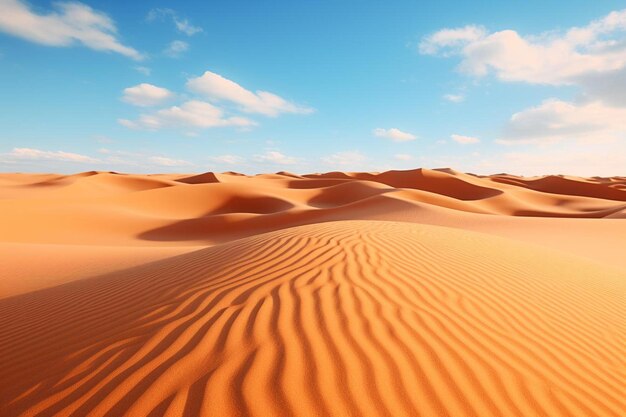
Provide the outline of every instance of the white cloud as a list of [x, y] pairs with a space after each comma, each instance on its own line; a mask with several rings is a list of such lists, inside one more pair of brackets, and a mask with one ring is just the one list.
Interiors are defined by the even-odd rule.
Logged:
[[192, 91], [196, 93], [201, 94], [211, 100], [226, 101], [233, 103], [239, 106], [240, 110], [249, 113], [257, 113], [269, 116], [276, 116], [282, 113], [292, 113], [305, 114], [313, 112], [313, 109], [292, 103], [272, 93], [260, 90], [253, 92], [246, 89], [238, 84], [215, 73], [207, 71], [201, 76], [189, 79], [186, 86]]
[[369, 159], [365, 155], [358, 151], [344, 151], [342, 152], [338, 152], [321, 158], [322, 162], [333, 167], [338, 167], [342, 169], [360, 167]]
[[209, 158], [211, 161], [221, 163], [230, 164], [232, 165], [244, 163], [245, 159], [239, 156], [235, 155], [225, 154], [227, 155], [221, 155]]
[[251, 126], [255, 123], [242, 117], [224, 117], [223, 111], [209, 103], [196, 100], [192, 100], [186, 102], [179, 106], [175, 106], [157, 111], [153, 113], [141, 115], [138, 120], [134, 121], [123, 119], [117, 121], [122, 125], [134, 129], [140, 129], [157, 130], [165, 128], [199, 128], [203, 129], [208, 128], [226, 126]]
[[5, 161], [26, 160], [37, 160], [60, 161], [68, 162], [91, 163], [99, 162], [94, 158], [85, 155], [62, 151], [47, 151], [31, 148], [14, 148], [11, 152], [0, 154]]
[[626, 44], [623, 40], [623, 33], [626, 29], [626, 9], [614, 12], [581, 28], [574, 27], [564, 32], [552, 32], [535, 36], [522, 36], [512, 29], [489, 33], [474, 26], [467, 26], [463, 28], [441, 30], [423, 39], [420, 45], [420, 52], [428, 54], [459, 55], [462, 59], [459, 70], [473, 75], [482, 76], [492, 72], [500, 79], [506, 81], [518, 81], [536, 84], [565, 85], [578, 83], [580, 78], [589, 75], [623, 69], [626, 65]]
[[475, 137], [461, 135], [455, 134], [450, 135], [451, 139], [458, 143], [465, 145], [468, 144], [475, 144], [480, 142], [480, 139], [479, 139]]
[[469, 25], [461, 28], [449, 29], [443, 29], [432, 34], [424, 38], [419, 45], [419, 51], [423, 54], [437, 54], [442, 48], [451, 47], [459, 47], [465, 44], [484, 38], [486, 32], [485, 28], [480, 26]]
[[462, 94], [446, 94], [442, 97], [446, 100], [450, 102], [457, 103], [463, 102], [465, 100], [465, 96]]
[[179, 31], [184, 33], [189, 36], [191, 36], [195, 34], [203, 31], [203, 29], [199, 27], [191, 25], [187, 19], [182, 19], [174, 18], [174, 22], [176, 26]]
[[626, 164], [626, 144], [622, 142], [609, 144], [569, 144], [555, 145], [548, 149], [543, 148], [495, 154], [481, 160], [467, 158], [454, 164], [455, 168], [477, 173], [490, 174], [501, 172], [527, 176], [534, 175], [565, 174], [592, 177], [593, 176], [613, 176], [624, 175], [624, 168]]
[[394, 157], [396, 160], [405, 161], [409, 161], [414, 159], [412, 155], [408, 154], [395, 154]]
[[403, 142], [415, 140], [416, 136], [410, 133], [402, 131], [396, 128], [385, 129], [381, 128], [377, 128], [373, 130], [373, 134], [378, 137], [389, 139], [395, 142]]
[[524, 110], [513, 115], [505, 127], [502, 135], [496, 142], [503, 144], [545, 143], [556, 142], [567, 139], [573, 139], [585, 142], [605, 142], [620, 139], [626, 139], [626, 108], [610, 107], [598, 101], [586, 103], [580, 105], [555, 99], [545, 100], [541, 105]]
[[615, 11], [582, 27], [574, 27], [561, 31], [554, 31], [532, 36], [524, 36], [512, 30], [504, 30], [491, 33], [463, 28], [451, 30], [446, 29], [423, 39], [421, 51], [430, 54], [457, 55], [462, 59], [459, 67], [461, 71], [478, 77], [493, 73], [501, 81], [560, 86], [577, 86], [582, 92], [573, 102], [553, 98], [514, 114], [504, 127], [497, 143], [504, 144], [537, 144], [542, 146], [563, 141], [597, 143], [626, 140], [626, 10]]
[[584, 77], [579, 77], [578, 81], [583, 91], [583, 98], [589, 101], [600, 100], [609, 105], [620, 107], [626, 107], [626, 68], [619, 70], [585, 75]]
[[169, 43], [163, 52], [167, 56], [173, 58], [177, 58], [189, 49], [189, 44], [186, 42], [180, 40], [176, 40]]
[[189, 166], [195, 165], [193, 163], [185, 160], [172, 158], [161, 155], [156, 155], [139, 152], [133, 152], [121, 150], [113, 150], [105, 148], [99, 148], [98, 152], [106, 156], [101, 162], [112, 165], [137, 166], [159, 166], [166, 167]]
[[171, 18], [177, 29], [179, 31], [189, 36], [199, 33], [204, 30], [200, 27], [192, 25], [188, 20], [184, 18], [180, 18], [174, 10], [170, 9], [156, 8], [158, 9], [153, 9], [148, 13], [147, 20], [149, 21], [153, 21], [157, 19], [163, 19], [167, 17]]
[[36, 167], [51, 170], [71, 171], [76, 170], [76, 164], [89, 164], [89, 169], [131, 169], [135, 171], [139, 169], [149, 170], [189, 166], [194, 166], [195, 164], [185, 160], [173, 158], [162, 155], [158, 155], [120, 150], [113, 150], [105, 148], [97, 149], [101, 157], [96, 157], [64, 151], [50, 151], [31, 148], [13, 148], [11, 152], [0, 153], [0, 163], [30, 167]]
[[146, 107], [153, 106], [161, 104], [170, 99], [175, 95], [172, 92], [164, 88], [147, 83], [143, 83], [138, 85], [124, 89], [122, 100], [126, 102], [137, 106]]
[[115, 24], [106, 14], [95, 10], [84, 4], [76, 2], [62, 2], [54, 3], [56, 10], [45, 14], [38, 14], [31, 10], [28, 5], [19, 0], [1, 0], [0, 5], [0, 30], [35, 43], [52, 46], [69, 46], [78, 43], [95, 50], [115, 52], [136, 60], [142, 59], [142, 55], [134, 48], [124, 45], [119, 41]]
[[280, 152], [276, 151], [268, 151], [263, 154], [259, 155], [255, 155], [253, 158], [254, 161], [264, 163], [269, 163], [283, 165], [292, 165], [298, 163], [299, 159], [294, 157], [285, 155]]

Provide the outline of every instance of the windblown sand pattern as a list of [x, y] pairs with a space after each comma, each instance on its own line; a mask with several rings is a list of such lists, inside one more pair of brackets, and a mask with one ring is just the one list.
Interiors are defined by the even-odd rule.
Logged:
[[[624, 179], [478, 177], [451, 171], [421, 171], [375, 174], [326, 174], [301, 177], [286, 173], [252, 177], [218, 174], [194, 176], [128, 176], [98, 172], [80, 176], [0, 176], [1, 244], [16, 253], [29, 248], [38, 253], [66, 253], [77, 272], [50, 283], [36, 278], [46, 274], [34, 266], [21, 289], [8, 288], [0, 302], [0, 416], [490, 416], [622, 416], [626, 407], [626, 311], [626, 267], [615, 255], [620, 249], [599, 250], [623, 242]], [[16, 282], [26, 260], [6, 258], [7, 283]], [[135, 253], [140, 258], [116, 266], [109, 263]], [[86, 266], [96, 264], [108, 272], [97, 276]], [[105, 254], [88, 259], [86, 246]], [[589, 237], [585, 242], [567, 242], [577, 235]], [[556, 229], [566, 234], [560, 238], [549, 237]]]

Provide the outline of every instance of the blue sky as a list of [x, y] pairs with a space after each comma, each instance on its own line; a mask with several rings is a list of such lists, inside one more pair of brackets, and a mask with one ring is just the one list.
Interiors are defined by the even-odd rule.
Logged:
[[0, 171], [75, 172], [90, 169], [141, 172], [239, 171], [248, 173], [286, 171], [302, 173], [335, 170], [378, 170], [446, 167], [484, 174], [502, 172], [529, 175], [556, 173], [584, 175], [626, 175], [626, 12], [619, 1], [522, 1], [518, 2], [368, 1], [265, 2], [253, 1], [107, 2], [103, 1], [67, 2], [0, 0]]

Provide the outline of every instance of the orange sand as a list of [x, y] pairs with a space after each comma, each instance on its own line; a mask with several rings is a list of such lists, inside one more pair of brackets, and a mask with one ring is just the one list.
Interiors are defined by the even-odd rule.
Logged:
[[131, 175], [91, 172], [74, 175], [0, 174], [0, 416], [9, 416], [495, 416], [623, 416], [626, 409], [626, 251], [626, 178], [478, 176], [446, 170], [421, 170], [378, 173], [274, 174], [249, 177], [232, 173], [191, 175]]

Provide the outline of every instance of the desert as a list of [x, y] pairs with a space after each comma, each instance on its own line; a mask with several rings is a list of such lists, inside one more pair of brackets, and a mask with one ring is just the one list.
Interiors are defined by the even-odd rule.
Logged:
[[626, 7], [623, 0], [546, 0], [502, 1], [422, 0], [210, 1], [0, 0], [0, 417], [626, 417]]
[[1, 178], [2, 286], [0, 296], [1, 415], [177, 416], [261, 415], [588, 416], [620, 416], [624, 408], [624, 303], [626, 267], [623, 248], [626, 178], [478, 176], [449, 170], [419, 169], [378, 173], [268, 174], [249, 176], [232, 173], [189, 175], [145, 175], [98, 172], [63, 175], [2, 174]]

